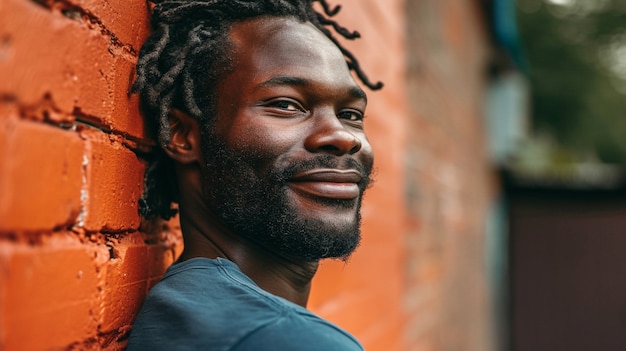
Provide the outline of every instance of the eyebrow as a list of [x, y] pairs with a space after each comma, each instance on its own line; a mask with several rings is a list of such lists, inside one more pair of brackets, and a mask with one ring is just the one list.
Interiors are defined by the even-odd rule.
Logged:
[[[290, 76], [274, 76], [259, 84], [255, 89], [275, 86], [286, 85], [300, 87], [304, 87], [312, 84], [309, 80], [303, 78]], [[348, 92], [351, 97], [367, 101], [367, 95], [362, 89], [357, 86], [353, 86], [348, 89]]]

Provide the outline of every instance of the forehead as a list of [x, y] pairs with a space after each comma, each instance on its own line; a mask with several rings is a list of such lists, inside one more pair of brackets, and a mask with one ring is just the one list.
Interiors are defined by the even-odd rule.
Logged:
[[329, 87], [354, 89], [358, 87], [351, 75], [344, 57], [339, 48], [313, 25], [308, 22], [301, 22], [293, 18], [271, 17], [261, 17], [234, 24], [230, 32], [230, 38], [234, 45], [235, 72], [246, 76], [253, 83], [259, 83], [276, 76], [282, 76], [299, 78]]

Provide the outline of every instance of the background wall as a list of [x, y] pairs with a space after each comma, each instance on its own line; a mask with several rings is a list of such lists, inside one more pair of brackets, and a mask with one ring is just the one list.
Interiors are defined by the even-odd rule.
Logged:
[[494, 348], [491, 319], [491, 297], [487, 289], [486, 262], [485, 220], [496, 189], [495, 179], [486, 156], [486, 127], [483, 123], [483, 104], [491, 52], [487, 24], [488, 19], [478, 1], [409, 1], [407, 5], [408, 37], [407, 88], [410, 107], [409, 118], [406, 173], [406, 206], [413, 221], [407, 229], [407, 277], [410, 324], [408, 328], [409, 344], [416, 350], [489, 350]]
[[[147, 292], [182, 249], [176, 222], [142, 225], [136, 209], [146, 163], [139, 156], [154, 144], [144, 135], [136, 97], [127, 95], [138, 50], [148, 31], [148, 9], [143, 1], [111, 0], [1, 0], [0, 5], [0, 253], [0, 350], [84, 349], [123, 350], [135, 314]], [[490, 55], [483, 15], [477, 1], [430, 0], [414, 1], [344, 0], [339, 22], [364, 34], [362, 40], [347, 43], [372, 79], [386, 82], [384, 90], [371, 94], [366, 127], [376, 152], [377, 183], [365, 197], [363, 245], [348, 263], [325, 261], [316, 279], [309, 308], [353, 332], [369, 350], [493, 350], [489, 301], [484, 263], [484, 221], [494, 187], [483, 144], [482, 107], [486, 66]]]

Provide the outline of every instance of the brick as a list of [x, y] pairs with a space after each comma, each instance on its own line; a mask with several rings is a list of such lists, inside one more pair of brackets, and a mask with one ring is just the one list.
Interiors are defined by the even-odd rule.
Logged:
[[113, 258], [106, 264], [101, 307], [100, 333], [115, 333], [119, 331], [118, 338], [125, 331], [129, 329], [149, 289], [160, 280], [165, 271], [174, 261], [174, 249], [181, 245], [179, 235], [172, 238], [167, 236], [153, 244], [146, 245], [146, 235], [138, 232], [124, 236], [117, 240], [111, 239], [108, 244], [112, 246]]
[[151, 224], [159, 227], [158, 232], [156, 228], [148, 228], [147, 224], [144, 228], [151, 233], [146, 235], [146, 242], [151, 243], [148, 247], [148, 255], [152, 263], [149, 266], [149, 277], [156, 279], [160, 279], [171, 264], [182, 254], [183, 246], [183, 240], [178, 216], [175, 216], [167, 221], [159, 220], [154, 220]]
[[149, 20], [149, 11], [146, 2], [138, 1], [116, 0], [100, 1], [102, 0], [68, 0], [68, 4], [71, 4], [90, 13], [103, 29], [114, 34], [120, 42], [131, 47], [135, 52], [139, 52], [140, 48], [150, 31]]
[[148, 267], [148, 277], [151, 279], [161, 279], [168, 267], [173, 264], [176, 258], [176, 248], [181, 247], [183, 243], [178, 243], [178, 247], [170, 247], [163, 243], [159, 243], [157, 244], [148, 246], [148, 256], [149, 262]]
[[146, 245], [144, 235], [137, 232], [116, 240], [111, 240], [112, 250], [114, 255], [106, 267], [106, 276], [103, 287], [101, 331], [106, 333], [111, 331], [129, 329], [147, 293], [151, 278], [152, 266], [162, 267], [164, 262], [164, 255], [154, 255], [158, 251], [150, 250], [154, 245]]
[[5, 307], [3, 307], [7, 305], [7, 300], [6, 295], [8, 283], [7, 279], [8, 275], [8, 258], [11, 247], [7, 243], [0, 241], [0, 349], [4, 350], [5, 348], [7, 336], [6, 334], [7, 328], [7, 315], [5, 312]]
[[139, 281], [141, 282], [130, 283], [119, 286], [105, 286], [106, 291], [104, 300], [101, 311], [103, 316], [102, 323], [99, 329], [105, 333], [120, 331], [120, 334], [127, 330], [129, 330], [135, 317], [142, 305], [147, 293], [148, 281]]
[[[73, 224], [80, 212], [81, 206], [80, 198], [82, 179], [82, 167], [84, 147], [83, 142], [74, 132], [35, 122], [19, 120], [10, 115], [0, 120], [0, 232], [45, 230]], [[11, 112], [5, 108], [2, 114]]]
[[84, 228], [90, 231], [105, 231], [109, 232], [134, 231], [138, 229], [140, 222], [138, 211], [138, 200], [143, 190], [143, 176], [145, 169], [144, 163], [137, 158], [135, 154], [116, 141], [111, 139], [109, 135], [97, 130], [87, 128], [81, 131], [81, 136], [87, 141], [88, 155], [86, 165], [87, 190], [86, 209], [84, 219]]
[[31, 1], [17, 0], [3, 0], [2, 11], [12, 15], [3, 17], [0, 23], [0, 36], [3, 40], [2, 60], [0, 58], [0, 94], [17, 97], [22, 105], [33, 107], [45, 103], [64, 121], [72, 120], [76, 117], [138, 138], [143, 138], [143, 124], [138, 109], [138, 99], [136, 95], [127, 96], [136, 60], [135, 56], [122, 52], [117, 52], [115, 46], [111, 46], [111, 38], [103, 35], [98, 27], [63, 16], [60, 11], [51, 11]]
[[0, 273], [0, 283], [4, 298], [0, 307], [4, 316], [4, 339], [0, 345], [1, 350], [36, 350], [60, 348], [75, 342], [95, 337], [97, 332], [97, 322], [94, 317], [97, 311], [98, 291], [98, 274], [93, 262], [95, 257], [103, 251], [95, 244], [83, 244], [69, 234], [58, 234], [34, 246], [9, 242], [0, 242], [0, 261], [4, 266]]

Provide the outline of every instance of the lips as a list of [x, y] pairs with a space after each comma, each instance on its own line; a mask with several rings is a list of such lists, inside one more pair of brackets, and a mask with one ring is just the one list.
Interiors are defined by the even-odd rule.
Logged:
[[293, 190], [306, 196], [340, 200], [351, 200], [359, 197], [360, 191], [358, 184], [362, 179], [361, 174], [355, 170], [329, 169], [314, 169], [297, 174], [289, 180], [289, 185]]

